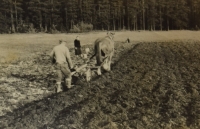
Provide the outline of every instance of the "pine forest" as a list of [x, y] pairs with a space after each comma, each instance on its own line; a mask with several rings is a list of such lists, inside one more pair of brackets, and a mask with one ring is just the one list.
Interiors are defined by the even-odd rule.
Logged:
[[42, 32], [46, 33], [67, 32], [86, 32], [94, 30], [133, 30], [131, 31], [140, 30], [147, 30], [151, 31], [158, 30], [164, 31], [173, 30], [198, 30], [200, 25], [200, 0], [0, 0], [0, 33], [33, 33]]

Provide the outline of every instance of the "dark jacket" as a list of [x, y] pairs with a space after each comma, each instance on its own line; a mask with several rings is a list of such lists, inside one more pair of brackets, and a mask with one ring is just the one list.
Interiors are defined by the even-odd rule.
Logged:
[[82, 54], [81, 49], [80, 40], [75, 39], [74, 42], [74, 47], [76, 48], [75, 51], [75, 55], [81, 55]]
[[81, 47], [80, 42], [80, 40], [75, 39], [74, 42], [74, 47], [80, 48]]

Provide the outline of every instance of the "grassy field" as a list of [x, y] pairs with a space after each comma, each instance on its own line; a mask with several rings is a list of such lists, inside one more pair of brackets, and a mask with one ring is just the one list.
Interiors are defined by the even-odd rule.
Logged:
[[[3, 61], [9, 62], [14, 60], [20, 58], [26, 57], [35, 52], [47, 50], [51, 51], [52, 47], [56, 45], [60, 39], [66, 40], [69, 44], [69, 47], [73, 47], [73, 42], [76, 36], [79, 35], [81, 42], [82, 45], [88, 44], [92, 44], [98, 37], [102, 37], [106, 35], [107, 32], [89, 32], [91, 33], [69, 34], [9, 34], [11, 35], [6, 34], [0, 35], [0, 58], [1, 58], [0, 62], [5, 62]], [[144, 42], [159, 41], [180, 40], [200, 40], [200, 31], [147, 31], [138, 31], [134, 32], [126, 31], [122, 31], [118, 32], [115, 32], [115, 41], [123, 42], [129, 37], [132, 43], [133, 42]]]

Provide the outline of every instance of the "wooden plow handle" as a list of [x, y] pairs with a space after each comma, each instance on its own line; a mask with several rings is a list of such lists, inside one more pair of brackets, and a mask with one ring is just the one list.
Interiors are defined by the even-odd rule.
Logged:
[[87, 64], [84, 64], [80, 66], [81, 67], [76, 68], [74, 72], [71, 72], [71, 75], [75, 75], [74, 74], [81, 71], [82, 69], [87, 67]]

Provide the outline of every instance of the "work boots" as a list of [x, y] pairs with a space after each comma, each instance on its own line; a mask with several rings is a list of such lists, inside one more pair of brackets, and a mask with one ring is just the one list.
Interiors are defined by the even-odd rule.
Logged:
[[61, 85], [60, 81], [59, 83], [58, 81], [56, 88], [56, 93], [62, 92]]
[[88, 83], [91, 79], [91, 69], [87, 69], [86, 73], [85, 71], [86, 80]]
[[97, 70], [97, 74], [99, 75], [103, 74], [101, 72], [101, 67], [99, 66]]
[[65, 80], [65, 86], [69, 89], [72, 87], [71, 82], [71, 77], [67, 78]]

